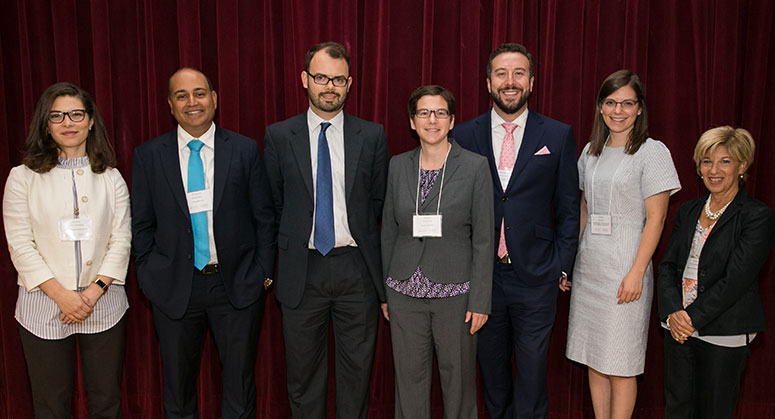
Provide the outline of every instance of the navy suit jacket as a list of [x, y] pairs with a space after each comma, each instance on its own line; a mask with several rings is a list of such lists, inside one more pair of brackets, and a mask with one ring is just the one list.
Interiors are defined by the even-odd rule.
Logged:
[[[307, 116], [305, 112], [286, 120], [270, 125], [267, 129], [264, 143], [266, 160], [278, 223], [278, 267], [275, 294], [278, 301], [291, 308], [297, 307], [302, 300], [307, 278], [308, 244], [313, 225], [314, 195]], [[390, 157], [384, 131], [381, 125], [344, 113], [345, 188], [348, 224], [352, 235], [365, 262], [364, 277], [371, 279], [380, 301], [385, 301], [381, 263], [379, 227], [384, 201], [388, 166]]]
[[[170, 318], [180, 318], [185, 314], [191, 292], [193, 273], [193, 232], [180, 167], [177, 140], [177, 130], [173, 130], [138, 146], [134, 153], [132, 173], [132, 209], [133, 251], [139, 286], [150, 301]], [[215, 146], [213, 200], [213, 232], [222, 278], [229, 301], [237, 309], [243, 308], [258, 300], [264, 294], [263, 279], [272, 276], [275, 246], [275, 223], [270, 189], [264, 164], [256, 142], [250, 138], [216, 127]]]
[[[562, 272], [571, 272], [578, 242], [579, 230], [579, 186], [576, 162], [577, 147], [573, 134], [572, 127], [532, 111], [528, 115], [523, 138], [507, 190], [503, 190], [498, 176], [497, 165], [493, 154], [491, 134], [491, 113], [489, 111], [474, 119], [456, 126], [450, 135], [465, 148], [488, 158], [494, 188], [495, 234], [495, 250], [496, 254], [500, 237], [501, 223], [505, 218], [506, 245], [516, 274], [526, 285], [536, 285], [558, 280]], [[550, 152], [535, 155], [545, 147]]]

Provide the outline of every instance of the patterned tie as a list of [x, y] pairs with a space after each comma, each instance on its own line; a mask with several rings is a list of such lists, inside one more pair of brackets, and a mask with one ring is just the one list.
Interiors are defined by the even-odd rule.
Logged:
[[318, 140], [317, 170], [316, 189], [315, 226], [314, 239], [314, 246], [324, 257], [334, 248], [335, 241], [332, 182], [331, 164], [329, 148], [325, 132], [332, 123], [326, 122], [322, 122]]
[[[205, 267], [210, 260], [209, 238], [207, 212], [202, 210], [201, 212], [190, 214], [194, 238], [194, 266], [200, 270]], [[203, 164], [200, 154], [200, 151], [203, 146], [203, 142], [197, 139], [192, 139], [187, 145], [191, 151], [188, 161], [188, 192], [200, 191], [205, 189], [205, 182]]]
[[[503, 123], [502, 125], [506, 131], [506, 133], [503, 139], [501, 151], [498, 168], [500, 170], [506, 170], [513, 169], [515, 162], [515, 153], [513, 131], [516, 129], [517, 125], [512, 123]], [[505, 237], [505, 213], [502, 222], [497, 257], [502, 258], [508, 254]], [[504, 184], [502, 185], [504, 192], [507, 188], [508, 184]]]

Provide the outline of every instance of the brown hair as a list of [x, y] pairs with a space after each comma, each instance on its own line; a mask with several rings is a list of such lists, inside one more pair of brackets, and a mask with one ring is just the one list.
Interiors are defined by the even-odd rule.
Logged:
[[340, 43], [330, 41], [315, 45], [306, 53], [305, 60], [305, 71], [309, 73], [309, 67], [312, 59], [318, 51], [323, 50], [326, 52], [328, 56], [334, 59], [343, 59], [347, 62], [348, 71], [350, 66], [350, 58], [346, 48]]
[[514, 43], [504, 43], [500, 45], [490, 54], [486, 70], [487, 78], [490, 79], [492, 70], [492, 61], [499, 55], [505, 53], [519, 53], [523, 55], [528, 59], [529, 65], [529, 73], [530, 77], [534, 77], [534, 61], [532, 55], [528, 52], [527, 48], [520, 44]]
[[90, 95], [84, 90], [73, 84], [64, 82], [55, 84], [46, 89], [39, 99], [31, 122], [29, 132], [23, 148], [23, 164], [37, 173], [46, 173], [56, 166], [60, 150], [48, 131], [48, 116], [55, 99], [61, 96], [70, 96], [80, 99], [87, 113], [93, 122], [92, 128], [89, 132], [86, 141], [86, 150], [93, 173], [102, 173], [108, 168], [116, 166], [116, 159], [102, 120]]
[[641, 112], [636, 118], [635, 122], [625, 146], [625, 154], [635, 154], [648, 137], [648, 115], [644, 89], [637, 75], [629, 70], [624, 69], [613, 73], [606, 78], [599, 91], [596, 105], [592, 130], [590, 137], [590, 146], [587, 154], [597, 156], [601, 154], [609, 135], [609, 130], [602, 118], [602, 105], [605, 99], [619, 89], [625, 86], [629, 86], [634, 90]]
[[455, 115], [455, 100], [454, 96], [450, 91], [443, 87], [438, 85], [428, 85], [424, 86], [420, 86], [411, 93], [408, 105], [409, 117], [412, 118], [416, 114], [418, 101], [425, 96], [441, 96], [446, 101], [450, 115]]

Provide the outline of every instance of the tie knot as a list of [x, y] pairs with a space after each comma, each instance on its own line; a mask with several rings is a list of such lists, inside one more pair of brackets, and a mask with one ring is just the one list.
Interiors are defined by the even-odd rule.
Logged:
[[517, 124], [511, 123], [503, 123], [502, 125], [505, 129], [508, 134], [512, 134], [515, 129], [517, 128]]
[[192, 139], [187, 145], [190, 150], [194, 152], [198, 153], [204, 145], [203, 142], [197, 139]]
[[323, 133], [324, 134], [327, 129], [331, 126], [331, 123], [329, 122], [322, 122], [321, 125], [321, 133]]

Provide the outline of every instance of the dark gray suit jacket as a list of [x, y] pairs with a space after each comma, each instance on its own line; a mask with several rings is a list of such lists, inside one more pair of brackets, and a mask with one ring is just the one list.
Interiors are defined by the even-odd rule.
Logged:
[[[300, 303], [304, 292], [307, 276], [308, 245], [313, 223], [314, 201], [314, 189], [306, 111], [287, 120], [270, 125], [267, 129], [264, 144], [265, 156], [279, 228], [277, 239], [279, 254], [275, 293], [279, 302], [291, 308], [297, 307]], [[344, 113], [345, 187], [348, 222], [351, 233], [363, 257], [380, 301], [385, 301], [380, 259], [379, 224], [383, 205], [389, 155], [384, 130], [381, 125], [363, 120]]]
[[[382, 223], [382, 250], [385, 275], [398, 280], [408, 279], [418, 266], [431, 281], [439, 283], [460, 283], [471, 280], [468, 311], [484, 314], [490, 314], [493, 265], [494, 232], [493, 189], [487, 159], [464, 149], [451, 139], [452, 146], [447, 161], [441, 193], [442, 237], [413, 238], [413, 217], [415, 210], [417, 191], [419, 154], [420, 148], [396, 156], [391, 160]], [[425, 201], [419, 208], [420, 214], [436, 214], [441, 184], [440, 173]]]
[[[193, 234], [180, 167], [176, 129], [136, 147], [134, 154], [132, 172], [132, 246], [139, 285], [146, 297], [170, 318], [181, 318], [186, 311], [191, 293], [193, 272]], [[263, 281], [272, 274], [274, 261], [275, 227], [274, 217], [266, 171], [257, 145], [254, 140], [218, 127], [215, 134], [214, 182], [213, 191], [213, 232], [224, 286], [230, 302], [237, 309], [243, 308], [258, 300], [264, 294]]]

